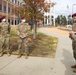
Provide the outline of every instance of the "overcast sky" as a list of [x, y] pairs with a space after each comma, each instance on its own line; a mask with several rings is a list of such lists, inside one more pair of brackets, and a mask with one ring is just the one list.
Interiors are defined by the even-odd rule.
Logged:
[[[59, 15], [63, 15], [67, 16], [68, 15], [73, 13], [71, 12], [75, 13], [76, 11], [76, 7], [75, 3], [76, 5], [76, 0], [53, 0], [56, 2], [56, 6], [55, 4], [54, 9], [56, 16]], [[68, 5], [68, 9], [67, 7]], [[73, 9], [72, 10], [72, 8], [73, 8]]]

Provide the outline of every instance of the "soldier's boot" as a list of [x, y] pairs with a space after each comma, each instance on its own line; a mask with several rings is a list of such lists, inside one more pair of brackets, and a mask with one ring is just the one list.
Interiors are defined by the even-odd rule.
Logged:
[[76, 68], [76, 64], [72, 66], [70, 67], [72, 68]]
[[17, 58], [20, 58], [21, 57], [21, 53], [20, 55], [19, 53]]
[[7, 52], [7, 55], [10, 56], [11, 55], [10, 52]]
[[0, 55], [1, 58], [3, 56], [3, 52], [1, 52]]
[[74, 67], [73, 72], [76, 73], [76, 68], [75, 69]]
[[25, 58], [28, 59], [28, 56], [26, 52], [25, 54]]

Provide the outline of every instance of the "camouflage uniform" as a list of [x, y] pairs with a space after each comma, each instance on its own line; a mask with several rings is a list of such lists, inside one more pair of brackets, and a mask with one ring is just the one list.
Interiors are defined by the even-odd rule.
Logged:
[[[18, 42], [19, 43], [18, 48], [18, 53], [21, 54], [22, 54], [22, 45], [24, 48], [25, 54], [28, 53], [28, 44], [27, 46], [28, 41], [29, 40], [27, 40], [29, 35], [30, 27], [28, 24], [29, 23], [23, 23], [21, 22], [18, 26], [17, 28], [18, 32], [19, 39]], [[23, 38], [21, 38], [20, 35], [23, 36], [25, 37]]]
[[73, 71], [74, 72], [76, 72], [76, 17], [76, 13], [72, 15], [73, 19], [73, 20], [72, 33], [71, 31], [69, 36], [72, 40], [72, 44], [73, 54], [75, 61], [75, 65], [71, 66], [71, 68], [75, 68]]
[[76, 61], [76, 34], [75, 33], [71, 35], [70, 36], [71, 40], [72, 38], [72, 43], [73, 55]]
[[1, 22], [0, 25], [0, 48], [1, 46], [0, 50], [0, 54], [2, 52], [3, 54], [5, 47], [6, 49], [6, 51], [10, 53], [9, 45], [10, 37], [9, 31], [10, 25], [9, 24], [5, 22]]
[[76, 61], [76, 18], [73, 18], [73, 24], [72, 29], [74, 32], [74, 34], [72, 34], [72, 42], [73, 54]]

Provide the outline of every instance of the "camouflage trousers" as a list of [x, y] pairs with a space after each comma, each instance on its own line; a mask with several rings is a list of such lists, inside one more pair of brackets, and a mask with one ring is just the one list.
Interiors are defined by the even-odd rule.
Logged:
[[29, 53], [28, 48], [28, 44], [27, 46], [28, 41], [27, 38], [22, 39], [20, 38], [19, 37], [18, 44], [19, 42], [18, 48], [18, 52], [19, 54], [23, 54], [23, 50], [25, 54], [26, 52], [28, 54]]
[[5, 51], [10, 52], [10, 49], [9, 44], [10, 40], [9, 37], [6, 37], [0, 36], [0, 52], [4, 52]]
[[76, 42], [72, 41], [72, 43], [73, 55], [76, 61]]

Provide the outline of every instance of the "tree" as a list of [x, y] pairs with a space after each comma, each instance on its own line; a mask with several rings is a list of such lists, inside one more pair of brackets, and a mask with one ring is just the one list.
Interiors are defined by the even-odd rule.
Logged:
[[72, 24], [72, 22], [71, 15], [68, 15], [68, 24]]
[[66, 25], [67, 23], [66, 17], [64, 16], [62, 16], [62, 25]]
[[56, 23], [60, 24], [60, 16], [58, 15], [56, 19]]
[[66, 25], [67, 23], [66, 17], [62, 15], [58, 15], [58, 17], [56, 19], [56, 23], [58, 23], [60, 25]]
[[36, 23], [38, 19], [43, 19], [43, 12], [46, 11], [47, 7], [45, 5], [45, 0], [24, 0], [25, 4], [25, 6], [24, 10], [25, 14], [24, 15], [26, 16], [26, 20], [29, 21], [29, 20], [34, 21], [34, 39], [36, 36], [36, 32], [37, 28]]

